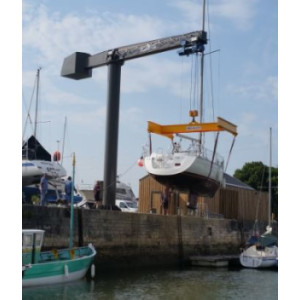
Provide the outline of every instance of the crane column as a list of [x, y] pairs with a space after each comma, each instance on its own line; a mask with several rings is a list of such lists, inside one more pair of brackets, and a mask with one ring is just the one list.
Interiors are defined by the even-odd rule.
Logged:
[[108, 66], [108, 85], [106, 123], [106, 136], [105, 147], [104, 170], [103, 204], [103, 209], [115, 209], [116, 180], [117, 176], [118, 136], [119, 118], [120, 91], [121, 77], [121, 67], [124, 63], [121, 61], [117, 61], [115, 62], [111, 62]]

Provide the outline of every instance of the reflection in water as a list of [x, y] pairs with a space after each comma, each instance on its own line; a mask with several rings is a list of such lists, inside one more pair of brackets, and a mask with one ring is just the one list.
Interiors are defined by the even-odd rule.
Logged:
[[187, 299], [202, 299], [206, 300], [215, 299], [278, 299], [278, 275], [277, 271], [271, 270], [264, 271], [260, 270], [244, 269], [233, 270], [223, 269], [197, 268], [189, 268], [182, 270], [155, 270], [131, 271], [103, 274], [97, 274], [95, 280], [82, 280], [74, 283], [45, 287], [23, 289], [23, 300], [30, 299], [98, 299]]
[[52, 285], [47, 285], [38, 287], [22, 288], [22, 299], [25, 300], [39, 299], [43, 300], [50, 299], [63, 299], [61, 300], [70, 299], [80, 299], [80, 297], [84, 297], [93, 291], [94, 286], [94, 282], [84, 279], [72, 283], [68, 283]]

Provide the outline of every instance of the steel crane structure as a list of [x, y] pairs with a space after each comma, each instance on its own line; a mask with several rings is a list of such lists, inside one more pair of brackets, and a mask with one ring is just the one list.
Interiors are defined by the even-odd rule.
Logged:
[[204, 31], [196, 31], [190, 33], [134, 44], [104, 51], [97, 54], [91, 55], [87, 53], [76, 52], [65, 58], [63, 64], [61, 72], [61, 76], [77, 80], [92, 77], [92, 69], [97, 67], [108, 66], [108, 81], [107, 104], [106, 135], [105, 145], [104, 172], [103, 209], [115, 209], [115, 203], [116, 186], [117, 170], [118, 133], [119, 119], [120, 89], [121, 77], [121, 67], [125, 61], [176, 49], [182, 48], [178, 55], [188, 55], [192, 53], [204, 51], [204, 46], [207, 42], [207, 33]]

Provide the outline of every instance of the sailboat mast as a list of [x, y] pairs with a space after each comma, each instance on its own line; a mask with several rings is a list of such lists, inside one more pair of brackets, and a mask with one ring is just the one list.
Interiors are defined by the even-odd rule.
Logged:
[[[202, 51], [201, 54], [201, 64], [200, 89], [200, 101], [199, 122], [202, 123], [203, 121], [203, 89], [204, 83], [203, 85], [204, 77], [204, 51]], [[203, 0], [203, 7], [202, 26], [202, 31], [205, 31], [205, 10], [206, 2], [207, 1]], [[201, 132], [199, 138], [200, 144], [199, 142], [200, 151], [201, 153], [202, 138], [202, 134]]]
[[270, 155], [269, 172], [269, 188], [268, 206], [268, 225], [271, 226], [271, 173], [272, 157], [272, 128], [270, 128]]
[[64, 127], [63, 138], [62, 153], [61, 161], [61, 165], [63, 165], [64, 152], [65, 142], [66, 129], [67, 125], [67, 117], [65, 117]]
[[73, 153], [72, 167], [73, 171], [73, 175], [71, 189], [71, 193], [70, 210], [70, 225], [69, 242], [69, 247], [70, 249], [73, 248], [73, 234], [74, 210], [74, 193], [75, 175], [75, 168], [76, 162], [75, 153]]
[[41, 68], [38, 68], [37, 71], [37, 76], [36, 74], [37, 80], [36, 86], [37, 84], [36, 91], [36, 101], [35, 114], [34, 131], [34, 137], [36, 138], [37, 131], [38, 115], [38, 106], [39, 102], [38, 104], [39, 96], [39, 84], [40, 72]]

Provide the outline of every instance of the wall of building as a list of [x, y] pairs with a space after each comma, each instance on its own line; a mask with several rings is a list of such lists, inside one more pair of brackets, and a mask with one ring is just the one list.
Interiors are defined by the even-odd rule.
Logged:
[[[266, 222], [268, 219], [268, 194], [249, 189], [238, 187], [226, 186], [226, 188], [221, 188], [215, 193], [214, 197], [197, 197], [198, 208], [195, 213], [199, 216], [213, 215], [214, 216], [221, 215], [225, 218], [238, 220], [240, 222], [253, 222], [257, 219], [261, 222]], [[160, 206], [160, 193], [164, 190], [164, 186], [158, 182], [151, 176], [146, 176], [140, 179], [139, 192], [139, 212], [143, 213], [147, 213], [154, 209], [155, 214], [161, 214], [162, 212]], [[169, 208], [169, 214], [179, 215], [186, 215], [190, 212], [187, 208], [187, 204], [190, 200], [190, 194], [188, 190], [174, 190], [171, 196]]]
[[[232, 220], [218, 219], [204, 219], [193, 216], [165, 216], [152, 214], [130, 213], [124, 213], [116, 211], [74, 209], [74, 246], [85, 245], [90, 242], [94, 244], [97, 250], [96, 264], [100, 264], [102, 269], [111, 268], [118, 268], [130, 266], [172, 265], [187, 262], [190, 255], [203, 254], [231, 254], [238, 253], [241, 242], [241, 233], [237, 222]], [[64, 248], [69, 246], [69, 239], [70, 209], [57, 207], [23, 206], [23, 229], [34, 228], [46, 230], [44, 247], [49, 248]]]

